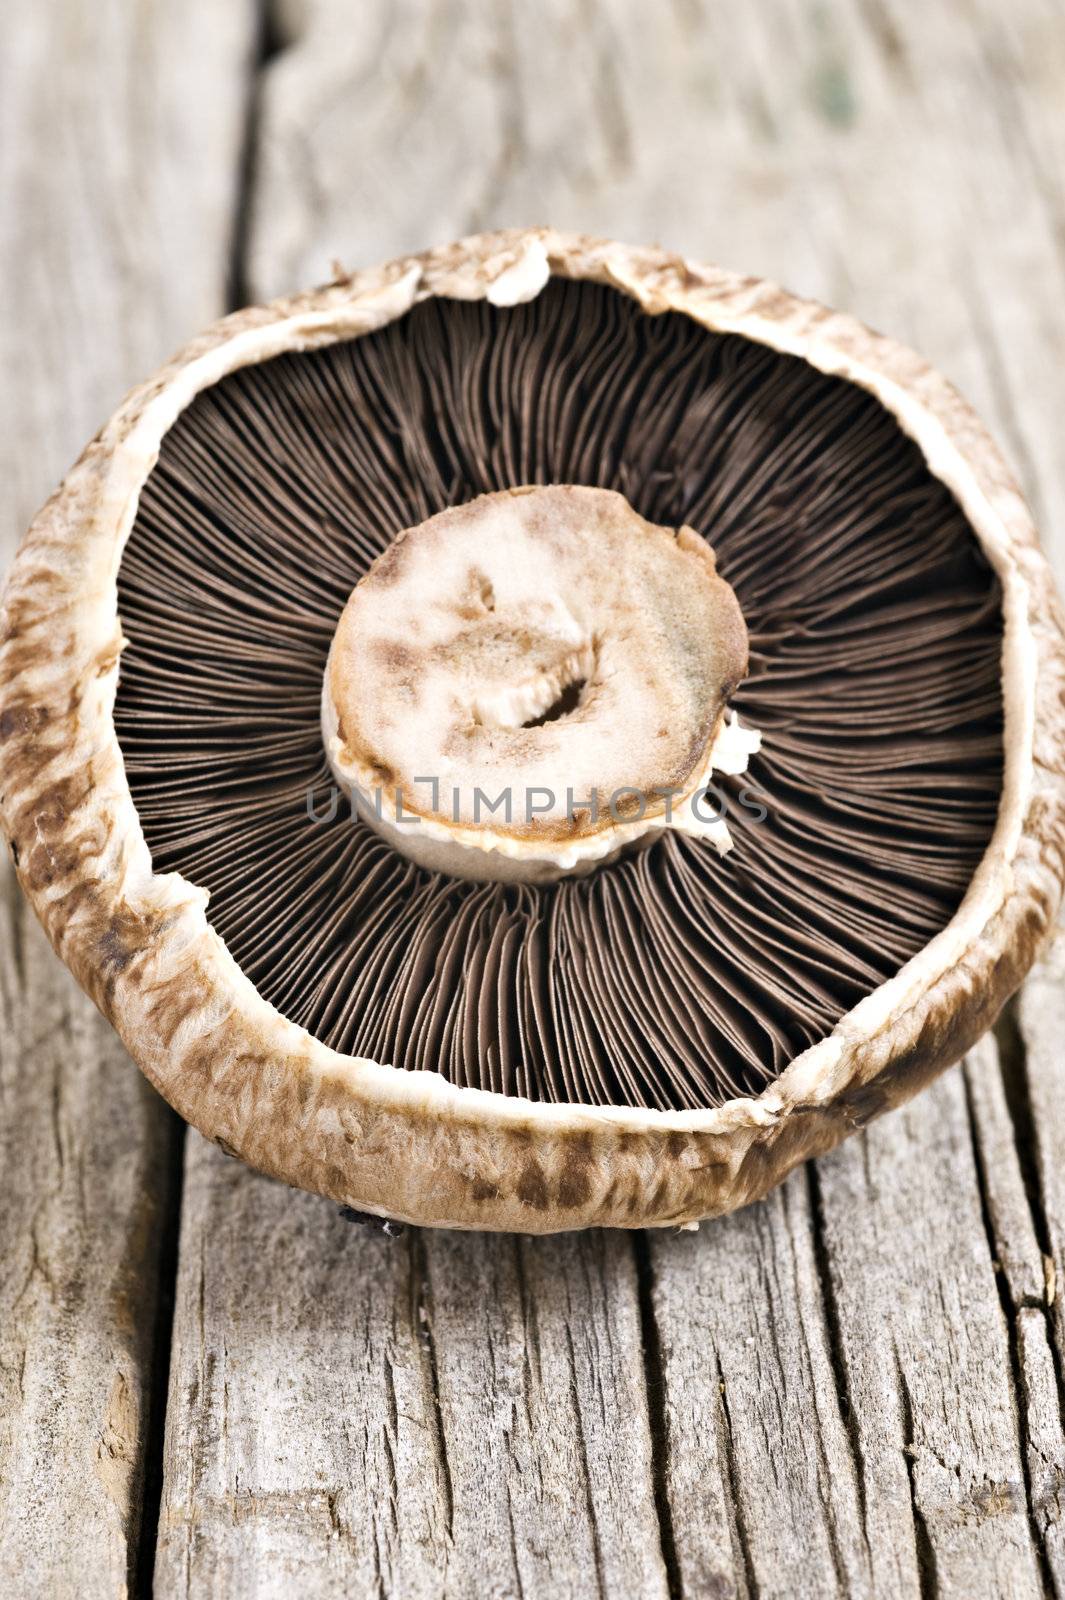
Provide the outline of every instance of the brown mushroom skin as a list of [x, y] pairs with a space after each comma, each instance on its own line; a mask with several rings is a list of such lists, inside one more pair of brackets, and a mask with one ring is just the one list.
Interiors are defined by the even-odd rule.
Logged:
[[[792, 1168], [911, 1095], [974, 1043], [1017, 987], [1053, 926], [1065, 876], [1065, 653], [1061, 610], [1025, 505], [998, 453], [966, 403], [917, 356], [853, 321], [758, 282], [646, 250], [538, 231], [483, 236], [225, 319], [127, 400], [36, 519], [8, 580], [0, 623], [0, 740], [3, 768], [2, 818], [20, 880], [56, 948], [167, 1100], [208, 1137], [263, 1171], [362, 1211], [429, 1225], [548, 1232], [590, 1226], [664, 1226], [693, 1222], [756, 1200]], [[534, 1105], [335, 1055], [258, 997], [206, 920], [204, 893], [175, 874], [155, 876], [127, 785], [111, 716], [121, 643], [115, 580], [121, 548], [160, 433], [196, 389], [249, 360], [367, 332], [431, 293], [480, 297], [535, 244], [556, 274], [608, 282], [633, 294], [650, 311], [677, 309], [704, 323], [790, 351], [879, 394], [960, 501], [1004, 588], [1006, 768], [998, 828], [962, 906], [947, 929], [759, 1096], [699, 1114]]]

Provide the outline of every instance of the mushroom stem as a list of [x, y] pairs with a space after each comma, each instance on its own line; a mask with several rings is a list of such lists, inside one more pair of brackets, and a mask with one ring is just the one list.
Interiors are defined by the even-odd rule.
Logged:
[[402, 532], [354, 588], [334, 636], [323, 686], [323, 734], [331, 767], [365, 818], [402, 853], [422, 865], [469, 879], [544, 882], [588, 870], [673, 826], [727, 851], [731, 836], [716, 807], [698, 804], [713, 771], [742, 772], [759, 736], [724, 719], [725, 701], [747, 670], [747, 636], [739, 606], [700, 534], [650, 525], [615, 491], [557, 484], [498, 492], [450, 509]]

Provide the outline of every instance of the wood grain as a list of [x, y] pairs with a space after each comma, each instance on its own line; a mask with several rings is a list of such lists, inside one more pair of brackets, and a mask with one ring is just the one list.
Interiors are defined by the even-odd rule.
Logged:
[[[1065, 967], [1042, 968], [997, 1036], [906, 1110], [867, 1131], [750, 1211], [684, 1236], [539, 1239], [364, 1233], [323, 1202], [272, 1185], [189, 1138], [154, 1586], [160, 1595], [619, 1596], [1024, 1596], [1065, 1592], [1063, 1373], [1065, 1369], [1065, 1130], [1058, 1065], [1065, 1028]], [[262, 74], [238, 280], [261, 296], [477, 228], [540, 220], [667, 245], [767, 275], [847, 308], [926, 350], [987, 414], [1026, 485], [1065, 579], [1065, 326], [1059, 312], [1065, 256], [1065, 15], [1058, 0], [952, 0], [918, 9], [896, 0], [770, 0], [754, 8], [691, 0], [477, 0], [277, 0]], [[100, 39], [81, 40], [64, 5], [18, 27], [0, 98], [0, 155], [28, 233], [5, 246], [5, 282], [19, 282], [35, 238], [48, 264], [3, 321], [4, 353], [36, 374], [16, 403], [6, 391], [0, 446], [19, 521], [82, 437], [81, 401], [101, 408], [154, 346], [215, 309], [237, 184], [237, 121], [246, 14], [201, 0], [125, 31], [130, 11], [105, 7]], [[30, 1285], [4, 1327], [0, 1472], [13, 1461], [11, 1551], [69, 1593], [89, 1543], [101, 1594], [125, 1576], [141, 1460], [159, 1143], [153, 1103], [14, 915], [2, 967], [4, 1085], [17, 1119], [4, 1166], [5, 1308]], [[43, 350], [24, 342], [56, 275], [72, 296]], [[50, 118], [24, 84], [69, 56]], [[105, 1290], [122, 1279], [136, 1327], [124, 1332]], [[89, 1262], [82, 1299], [54, 1290]]]
[[636, 1278], [630, 1240], [601, 1234], [535, 1240], [410, 1232], [395, 1240], [343, 1220], [334, 1207], [249, 1174], [195, 1135], [189, 1146], [156, 1587], [160, 1594], [538, 1595], [602, 1590], [666, 1598], [668, 1591], [655, 1508]]
[[[0, 541], [5, 566], [30, 516], [128, 386], [223, 305], [252, 21], [244, 6], [231, 6], [225, 20], [209, 0], [179, 6], [55, 1], [8, 17], [0, 59], [0, 353], [5, 377], [0, 389]], [[158, 1361], [161, 1249], [174, 1226], [182, 1130], [51, 952], [19, 895], [5, 855], [0, 886], [0, 1588], [24, 1596], [122, 1596], [136, 1571], [153, 1371]]]

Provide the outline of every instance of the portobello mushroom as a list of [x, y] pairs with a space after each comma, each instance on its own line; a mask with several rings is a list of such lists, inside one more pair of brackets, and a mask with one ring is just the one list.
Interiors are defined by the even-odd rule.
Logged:
[[[997, 451], [966, 404], [923, 360], [855, 322], [764, 283], [653, 251], [537, 230], [480, 236], [224, 319], [127, 399], [35, 521], [6, 584], [0, 652], [3, 820], [21, 880], [57, 949], [168, 1101], [207, 1135], [255, 1167], [369, 1213], [432, 1225], [529, 1231], [691, 1223], [745, 1203], [958, 1060], [1017, 987], [1053, 922], [1062, 890], [1065, 654], [1059, 605], [1025, 505]], [[462, 811], [471, 790], [530, 789], [549, 767], [559, 787], [572, 768], [576, 803], [514, 826]], [[425, 804], [412, 826], [366, 807], [367, 777], [392, 795], [427, 777], [450, 781], [460, 809]], [[689, 807], [697, 783], [716, 803], [703, 832]], [[607, 820], [583, 803], [602, 777]]]

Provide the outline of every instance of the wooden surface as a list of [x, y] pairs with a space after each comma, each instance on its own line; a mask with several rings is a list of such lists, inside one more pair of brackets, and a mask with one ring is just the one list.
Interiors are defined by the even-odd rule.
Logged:
[[[14, 1596], [120, 1595], [150, 1551], [154, 1517], [141, 1515], [155, 1475], [148, 1451], [165, 1392], [167, 1277], [172, 1280], [183, 1129], [130, 1064], [117, 1040], [54, 957], [16, 888], [5, 850], [0, 893], [0, 1592]], [[128, 387], [200, 323], [224, 309], [251, 27], [231, 1], [185, 0], [178, 6], [44, 0], [5, 14], [0, 59], [0, 484], [4, 565], [34, 511]]]
[[[739, 1216], [684, 1235], [529, 1238], [367, 1234], [323, 1202], [268, 1183], [178, 1128], [50, 955], [4, 877], [0, 993], [0, 1588], [23, 1595], [98, 1595], [315, 1596], [1024, 1596], [1065, 1592], [1063, 1385], [1065, 1248], [1064, 965], [1044, 967], [993, 1040], [919, 1099]], [[250, 0], [44, 1], [13, 16], [0, 57], [1, 454], [5, 549], [121, 391], [232, 297], [258, 297], [481, 227], [542, 220], [651, 241], [785, 280], [921, 346], [985, 412], [1021, 475], [1065, 581], [1065, 12], [1059, 0], [947, 0], [917, 8], [900, 0], [472, 0], [282, 0], [257, 14]]]

